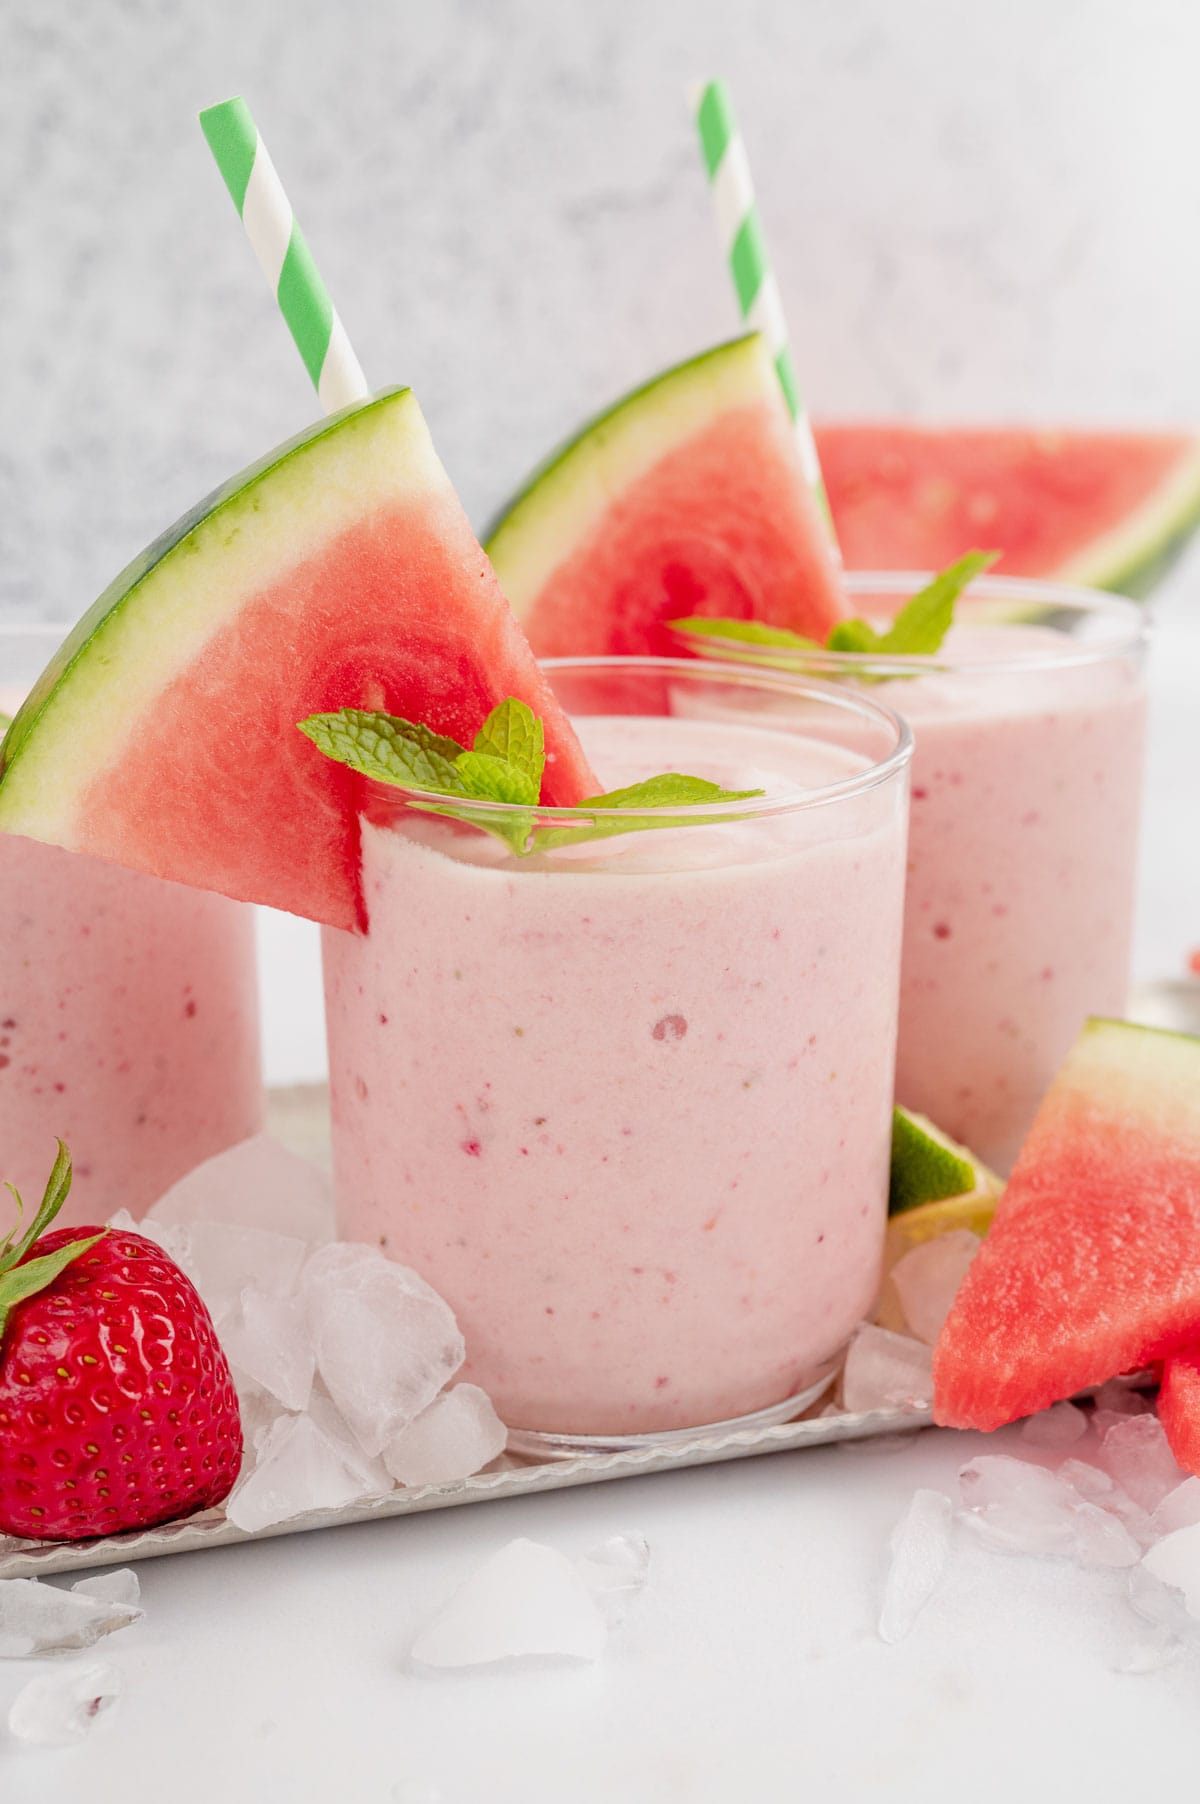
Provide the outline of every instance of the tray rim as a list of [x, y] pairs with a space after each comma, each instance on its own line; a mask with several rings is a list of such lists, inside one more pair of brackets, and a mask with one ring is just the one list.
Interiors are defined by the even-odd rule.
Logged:
[[715, 1435], [701, 1434], [682, 1444], [530, 1462], [505, 1455], [506, 1467], [445, 1485], [401, 1488], [337, 1509], [307, 1512], [256, 1531], [245, 1531], [226, 1519], [223, 1507], [152, 1528], [86, 1542], [31, 1541], [0, 1536], [0, 1580], [77, 1573], [153, 1558], [244, 1544], [403, 1516], [687, 1468], [921, 1430], [934, 1424], [929, 1405], [908, 1406], [812, 1416], [794, 1422]]

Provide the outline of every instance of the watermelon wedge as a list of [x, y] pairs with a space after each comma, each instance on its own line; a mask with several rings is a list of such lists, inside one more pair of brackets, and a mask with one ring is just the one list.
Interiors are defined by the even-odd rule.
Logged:
[[816, 426], [818, 450], [847, 569], [940, 570], [978, 544], [1001, 549], [998, 573], [1047, 577], [1139, 595], [1147, 594], [1200, 525], [1200, 438], [1193, 434], [1031, 429], [1018, 427], [964, 428], [894, 422]]
[[1088, 1023], [1043, 1101], [978, 1255], [969, 1269], [934, 1352], [934, 1416], [943, 1425], [992, 1429], [1119, 1374], [1183, 1351], [1200, 1341], [1200, 1039], [1104, 1019]]
[[761, 619], [822, 640], [846, 610], [821, 518], [801, 473], [793, 433], [763, 340], [752, 334], [671, 369], [592, 422], [540, 470], [494, 525], [485, 543], [501, 581], [538, 655], [668, 652], [674, 647], [663, 622], [688, 614]]
[[535, 663], [433, 447], [414, 396], [397, 388], [319, 423], [225, 485], [169, 530], [119, 576], [69, 636], [4, 737], [0, 767], [0, 829], [99, 855], [135, 868], [348, 928], [359, 920], [356, 779], [318, 753], [295, 724], [314, 712], [364, 705], [422, 721], [466, 744], [495, 703], [511, 693], [544, 719], [548, 757], [542, 800], [567, 805], [598, 789], [572, 730]]
[[1191, 1473], [1200, 1475], [1200, 1347], [1169, 1359], [1164, 1363], [1158, 1399], [1158, 1414], [1172, 1451], [1179, 1464]]

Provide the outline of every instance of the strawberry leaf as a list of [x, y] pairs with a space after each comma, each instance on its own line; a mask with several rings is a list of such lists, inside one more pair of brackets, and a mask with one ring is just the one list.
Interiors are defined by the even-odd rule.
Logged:
[[39, 1207], [26, 1232], [14, 1247], [13, 1236], [19, 1229], [23, 1205], [19, 1192], [11, 1184], [7, 1186], [16, 1200], [18, 1212], [18, 1222], [0, 1249], [0, 1274], [5, 1273], [18, 1264], [36, 1241], [48, 1228], [58, 1213], [70, 1190], [72, 1178], [72, 1166], [69, 1152], [65, 1144], [58, 1140], [58, 1152]]

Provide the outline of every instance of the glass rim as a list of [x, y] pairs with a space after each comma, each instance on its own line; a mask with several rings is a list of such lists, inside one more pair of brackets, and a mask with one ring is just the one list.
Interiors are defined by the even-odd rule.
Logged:
[[[654, 655], [584, 654], [538, 660], [552, 687], [555, 672], [614, 671], [668, 676], [686, 681], [715, 682], [823, 703], [842, 713], [884, 728], [892, 737], [892, 749], [849, 777], [814, 786], [793, 786], [771, 794], [727, 802], [672, 803], [660, 808], [590, 808], [583, 804], [569, 806], [515, 803], [453, 795], [365, 779], [370, 795], [399, 807], [409, 798], [422, 805], [452, 806], [455, 818], [468, 820], [477, 815], [496, 820], [533, 816], [538, 824], [563, 825], [618, 821], [644, 821], [648, 815], [669, 815], [673, 828], [761, 819], [831, 805], [883, 786], [906, 769], [912, 757], [913, 737], [907, 722], [891, 708], [873, 698], [793, 672], [779, 672], [716, 660]], [[769, 725], [763, 729], [803, 739], [806, 733]]]
[[[775, 669], [795, 664], [818, 677], [825, 674], [885, 673], [911, 676], [915, 673], [1013, 675], [1090, 666], [1146, 649], [1154, 618], [1149, 604], [1118, 593], [1044, 578], [982, 575], [974, 578], [964, 598], [968, 602], [1038, 602], [1051, 609], [1108, 618], [1115, 629], [1111, 637], [1086, 643], [1063, 637], [1062, 646], [995, 659], [961, 654], [886, 654], [770, 645], [690, 633], [669, 627], [674, 640], [682, 646], [713, 648], [713, 656], [763, 664], [769, 659]], [[846, 571], [843, 579], [851, 596], [914, 594], [934, 580], [935, 571]], [[1001, 628], [1031, 623], [1013, 619], [992, 622]]]

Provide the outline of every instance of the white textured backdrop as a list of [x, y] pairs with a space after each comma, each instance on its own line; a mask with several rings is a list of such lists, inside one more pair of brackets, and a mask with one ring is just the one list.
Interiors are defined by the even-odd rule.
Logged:
[[46, 616], [76, 614], [130, 555], [201, 493], [314, 415], [315, 405], [195, 124], [197, 108], [241, 90], [254, 108], [370, 378], [414, 384], [473, 516], [479, 521], [555, 438], [625, 386], [735, 327], [680, 90], [688, 77], [722, 71], [734, 83], [809, 393], [822, 412], [1200, 421], [1200, 123], [1195, 102], [1200, 10], [1185, 0], [546, 0], [0, 0], [0, 327], [0, 609]]

